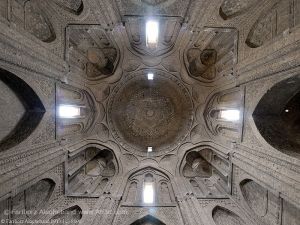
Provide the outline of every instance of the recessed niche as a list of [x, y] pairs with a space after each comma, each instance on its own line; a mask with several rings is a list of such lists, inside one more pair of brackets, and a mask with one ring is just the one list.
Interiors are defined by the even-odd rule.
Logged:
[[217, 225], [244, 225], [245, 223], [238, 215], [231, 211], [225, 208], [218, 206], [214, 208], [212, 214], [213, 219], [216, 224]]
[[77, 225], [81, 219], [82, 217], [82, 210], [78, 205], [71, 207], [59, 213], [51, 218], [49, 223], [47, 224], [54, 225], [61, 225], [68, 224]]
[[240, 187], [245, 200], [249, 206], [254, 212], [256, 214], [261, 217], [266, 215], [268, 206], [268, 191], [264, 188], [255, 182], [251, 180], [245, 180], [240, 183]]

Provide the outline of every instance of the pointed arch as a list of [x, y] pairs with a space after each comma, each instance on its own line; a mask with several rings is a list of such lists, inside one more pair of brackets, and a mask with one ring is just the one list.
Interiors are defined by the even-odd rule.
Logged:
[[[29, 137], [34, 131], [37, 127], [41, 121], [46, 110], [42, 102], [39, 97], [31, 87], [25, 82], [20, 78], [14, 74], [6, 70], [0, 68], [0, 81], [1, 91], [3, 91], [2, 97], [5, 104], [1, 110], [1, 114], [7, 119], [1, 120], [0, 133], [0, 151], [6, 150], [15, 146], [19, 144]], [[7, 117], [8, 114], [11, 117]]]
[[145, 216], [140, 219], [139, 219], [129, 225], [167, 225], [160, 220], [151, 215], [146, 215], [148, 216]]
[[260, 100], [253, 113], [253, 118], [256, 126], [259, 132], [266, 142], [281, 152], [288, 155], [298, 158], [300, 158], [300, 93], [300, 75], [297, 75], [281, 81], [276, 84], [267, 91]]
[[[154, 206], [163, 205], [173, 205], [175, 201], [174, 191], [169, 176], [161, 171], [151, 167], [144, 167], [146, 168], [141, 168], [132, 172], [131, 173], [126, 182], [125, 193], [122, 194], [127, 197], [123, 202], [124, 205], [132, 205], [130, 206], [139, 205], [150, 205]], [[153, 203], [145, 203], [143, 200], [144, 185], [149, 182], [153, 184]], [[134, 191], [134, 195], [131, 194], [132, 189]]]

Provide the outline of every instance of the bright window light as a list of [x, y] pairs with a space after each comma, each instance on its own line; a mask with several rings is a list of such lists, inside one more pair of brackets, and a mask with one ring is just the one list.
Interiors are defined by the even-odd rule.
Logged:
[[64, 118], [72, 118], [80, 116], [80, 107], [76, 106], [68, 105], [60, 105], [58, 109], [58, 113], [59, 117]]
[[148, 204], [152, 204], [154, 201], [154, 192], [153, 183], [151, 182], [146, 182], [144, 185], [143, 195], [143, 199], [144, 203]]
[[240, 111], [238, 110], [225, 110], [221, 111], [221, 113], [220, 117], [223, 119], [231, 121], [238, 121], [240, 118]]
[[153, 150], [153, 148], [152, 147], [148, 147], [147, 150], [148, 152], [152, 152]]
[[156, 21], [150, 20], [146, 22], [146, 41], [147, 47], [157, 47], [158, 39], [159, 27], [159, 23]]
[[147, 78], [148, 76], [148, 80], [153, 80], [154, 76], [154, 74], [152, 73], [148, 73]]

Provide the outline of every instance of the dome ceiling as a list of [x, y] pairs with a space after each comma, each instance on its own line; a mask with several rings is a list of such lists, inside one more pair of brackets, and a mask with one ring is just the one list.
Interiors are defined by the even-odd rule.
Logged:
[[123, 147], [130, 151], [136, 151], [145, 155], [148, 147], [152, 147], [155, 155], [167, 152], [175, 148], [186, 136], [190, 129], [192, 121], [192, 113], [193, 105], [189, 94], [187, 90], [180, 80], [173, 75], [167, 73], [155, 71], [153, 80], [148, 80], [146, 71], [142, 71], [131, 75], [127, 75], [126, 79], [122, 82], [114, 89], [112, 98], [109, 104], [108, 114], [109, 118], [109, 122], [112, 132], [115, 137]]
[[116, 1], [119, 9], [122, 16], [132, 16], [141, 15], [143, 16], [149, 14], [153, 15], [172, 16], [184, 17], [190, 3], [190, 1], [188, 0], [184, 1], [172, 0], [125, 0], [119, 0], [117, 1]]
[[[10, 224], [20, 220], [49, 222], [62, 221], [73, 224], [114, 225], [161, 224], [188, 225], [298, 225], [300, 208], [299, 100], [300, 78], [300, 0], [81, 0], [0, 0], [0, 42], [1, 48], [0, 89], [2, 106], [0, 128], [0, 222], [4, 218]], [[43, 213], [30, 215], [36, 209]]]

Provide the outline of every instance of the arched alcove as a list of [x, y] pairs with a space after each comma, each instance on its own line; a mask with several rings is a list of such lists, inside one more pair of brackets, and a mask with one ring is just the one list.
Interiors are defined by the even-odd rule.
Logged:
[[169, 185], [168, 185], [167, 181], [162, 181], [159, 185], [159, 191], [158, 193], [160, 197], [160, 201], [163, 203], [171, 203], [172, 201], [172, 199]]
[[[43, 9], [40, 1], [32, 0], [28, 0], [30, 1], [26, 1], [24, 7], [24, 26], [26, 30], [40, 40], [47, 43], [53, 42], [56, 38], [56, 35], [51, 22], [47, 14], [46, 14], [44, 9]], [[19, 25], [23, 25], [23, 24], [19, 24]]]
[[254, 213], [260, 217], [264, 216], [267, 214], [268, 202], [268, 191], [260, 185], [255, 182], [252, 180], [246, 179], [240, 183], [240, 187], [245, 200], [249, 206], [254, 212]]
[[[33, 215], [29, 211], [40, 210], [46, 206], [50, 198], [53, 193], [55, 186], [55, 182], [51, 179], [43, 179], [41, 180], [15, 195], [8, 198], [0, 203], [0, 215], [3, 215], [3, 212], [5, 213], [4, 215], [7, 216], [7, 219], [24, 219]], [[23, 212], [24, 213], [15, 213], [18, 212]]]
[[148, 215], [138, 220], [133, 223], [129, 224], [132, 225], [166, 225], [166, 224], [154, 217], [150, 215]]
[[49, 200], [53, 192], [55, 187], [55, 183], [53, 180], [49, 179], [45, 179], [41, 180], [29, 188], [25, 190], [25, 194], [26, 198], [25, 200], [26, 210], [29, 210], [38, 209]]
[[29, 85], [17, 76], [10, 72], [0, 68], [0, 99], [1, 105], [0, 118], [0, 151], [2, 151], [13, 147], [19, 144], [23, 141], [29, 137], [39, 124], [42, 119], [45, 112], [45, 109], [39, 97]]
[[300, 217], [299, 212], [299, 208], [298, 208], [284, 199], [280, 198], [271, 192], [266, 188], [262, 186], [256, 182], [250, 179], [246, 179], [240, 182], [240, 188], [244, 199], [247, 204], [256, 216], [266, 224], [276, 224], [280, 215], [282, 216], [282, 225], [290, 225], [297, 224], [296, 221], [299, 221]]
[[53, 42], [56, 38], [56, 34], [50, 19], [52, 17], [48, 15], [44, 7], [43, 1], [35, 0], [25, 0], [19, 1], [13, 0], [15, 1], [1, 1], [1, 5], [6, 2], [10, 4], [6, 5], [3, 5], [1, 11], [5, 10], [5, 6], [6, 6], [8, 16], [12, 26], [18, 27], [18, 30], [23, 29], [19, 32], [24, 33], [24, 30], [38, 39], [43, 42], [48, 43]]
[[216, 206], [213, 210], [212, 212], [212, 216], [214, 221], [216, 224], [217, 225], [242, 225], [246, 224], [238, 215], [231, 211], [225, 208], [218, 206]]
[[251, 9], [258, 1], [259, 0], [224, 0], [219, 10], [219, 13], [221, 17], [225, 20], [238, 16], [246, 12], [246, 11]]
[[282, 81], [276, 84], [270, 89], [265, 94], [260, 100], [253, 114], [253, 118], [258, 130], [264, 139], [271, 145], [278, 150], [284, 153], [300, 159], [300, 76], [298, 75]]
[[208, 148], [204, 149], [197, 149], [197, 148], [187, 153], [183, 160], [183, 163], [181, 167], [181, 172], [183, 177], [185, 177], [196, 197], [202, 198], [205, 197], [223, 197], [227, 194], [223, 190], [230, 191], [230, 180], [229, 176], [231, 168], [228, 160], [211, 149]]
[[71, 207], [66, 209], [52, 217], [50, 220], [49, 225], [61, 225], [68, 224], [77, 225], [81, 219], [82, 217], [82, 209], [77, 205]]
[[70, 157], [66, 166], [67, 173], [67, 183], [66, 190], [68, 195], [75, 196], [99, 197], [104, 191], [107, 185], [113, 178], [117, 172], [118, 169], [115, 157], [111, 150], [105, 149], [102, 150], [94, 147], [90, 147], [73, 156]]
[[283, 0], [278, 1], [274, 1], [273, 7], [266, 11], [262, 13], [252, 27], [247, 37], [246, 42], [247, 45], [252, 48], [256, 48], [264, 45], [265, 43], [270, 42], [287, 31], [289, 31], [293, 28], [299, 25], [299, 16], [298, 9], [300, 4], [300, 0], [291, 1]]
[[67, 11], [75, 15], [80, 15], [82, 12], [84, 8], [84, 5], [82, 0], [53, 0], [55, 3]]

